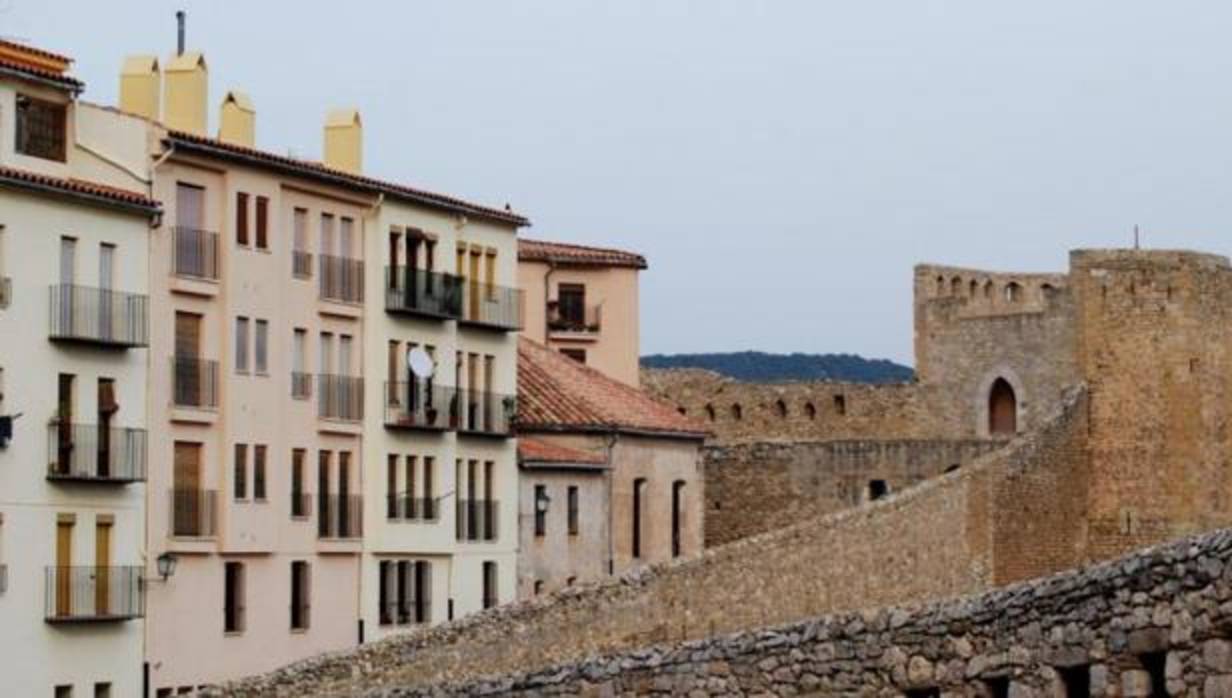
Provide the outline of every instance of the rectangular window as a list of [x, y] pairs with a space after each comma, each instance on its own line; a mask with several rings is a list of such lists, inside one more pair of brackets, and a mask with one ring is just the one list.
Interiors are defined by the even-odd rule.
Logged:
[[672, 529], [672, 557], [679, 557], [682, 552], [682, 535], [683, 529], [685, 481], [678, 480], [673, 483], [672, 494], [672, 518], [671, 523]]
[[484, 561], [483, 566], [483, 609], [489, 609], [495, 607], [498, 603], [497, 578], [497, 563], [493, 561]]
[[378, 571], [379, 576], [378, 583], [378, 621], [380, 625], [392, 625], [394, 614], [394, 601], [393, 588], [395, 568], [393, 561], [383, 560], [379, 562]]
[[310, 567], [307, 561], [292, 561], [291, 566], [291, 613], [290, 626], [292, 630], [305, 630], [309, 627], [310, 591]]
[[249, 195], [244, 192], [238, 192], [236, 199], [236, 241], [239, 246], [249, 246], [248, 211], [248, 207]]
[[268, 342], [269, 324], [267, 320], [261, 320], [259, 319], [255, 321], [255, 372], [260, 375], [267, 375], [268, 371]]
[[54, 687], [54, 694], [55, 698], [72, 698], [73, 694], [73, 687], [70, 685], [59, 685]]
[[15, 151], [20, 154], [62, 162], [66, 161], [66, 105], [42, 100], [20, 94], [16, 96], [15, 125]]
[[225, 583], [224, 596], [224, 632], [229, 633], [240, 633], [244, 631], [245, 623], [245, 610], [244, 567], [243, 563], [237, 562], [226, 562], [224, 570]]
[[234, 490], [234, 499], [239, 500], [243, 500], [247, 498], [247, 445], [236, 443], [234, 449], [234, 480], [233, 484]]
[[642, 521], [646, 483], [644, 478], [634, 479], [633, 488], [632, 527], [632, 557], [636, 559], [642, 557]]
[[94, 684], [94, 698], [111, 698], [112, 694], [111, 689], [111, 683], [99, 682]]
[[396, 562], [396, 585], [397, 593], [396, 616], [396, 623], [401, 625], [409, 623], [411, 619], [413, 597], [412, 582], [412, 562], [405, 560]]
[[397, 477], [399, 462], [399, 456], [390, 453], [387, 457], [387, 519], [394, 520], [399, 518], [402, 511], [401, 500], [397, 488]]
[[577, 486], [569, 486], [567, 490], [568, 530], [569, 535], [578, 535], [579, 531], [579, 490]]
[[256, 248], [260, 250], [268, 250], [268, 207], [269, 201], [267, 197], [261, 196], [257, 196], [255, 205], [256, 223]]
[[587, 353], [585, 349], [577, 348], [561, 348], [560, 353], [575, 361], [584, 364], [587, 362]]
[[257, 501], [264, 501], [267, 499], [266, 490], [266, 461], [267, 447], [264, 445], [255, 445], [253, 448], [253, 498]]
[[304, 449], [293, 449], [292, 453], [291, 476], [291, 514], [293, 518], [305, 518], [309, 516], [310, 504], [304, 491], [305, 477], [305, 457], [306, 453]]
[[236, 321], [235, 342], [235, 357], [236, 371], [241, 374], [248, 373], [249, 369], [249, 361], [248, 357], [249, 343], [249, 319], [245, 317], [237, 317]]
[[427, 561], [417, 561], [415, 565], [415, 578], [414, 623], [428, 623], [431, 619], [431, 563]]
[[548, 500], [545, 485], [535, 485], [534, 490], [534, 528], [535, 536], [542, 537], [546, 535], [546, 517], [548, 504]]
[[584, 284], [569, 284], [561, 283], [558, 288], [558, 313], [562, 329], [577, 331], [586, 329], [585, 309], [586, 291]]

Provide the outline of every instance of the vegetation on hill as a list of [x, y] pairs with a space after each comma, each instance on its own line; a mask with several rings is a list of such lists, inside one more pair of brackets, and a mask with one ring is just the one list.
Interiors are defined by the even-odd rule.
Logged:
[[642, 356], [641, 365], [647, 368], [692, 368], [707, 369], [740, 381], [757, 382], [813, 381], [824, 380], [881, 384], [909, 381], [915, 375], [912, 368], [884, 359], [867, 359], [853, 354], [774, 354], [752, 351], [743, 352], [657, 355]]

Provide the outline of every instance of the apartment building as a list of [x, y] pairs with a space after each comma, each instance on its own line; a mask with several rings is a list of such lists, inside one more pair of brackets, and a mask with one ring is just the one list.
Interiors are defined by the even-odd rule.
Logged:
[[524, 335], [631, 386], [639, 386], [640, 338], [638, 276], [647, 266], [646, 258], [638, 254], [620, 250], [537, 240], [521, 239], [518, 246], [519, 263], [518, 272], [519, 286], [526, 294], [527, 319]]
[[140, 696], [146, 588], [144, 542], [148, 426], [145, 405], [149, 336], [147, 248], [151, 225], [160, 216], [159, 204], [137, 187], [122, 190], [95, 177], [116, 162], [140, 162], [145, 154], [144, 141], [118, 138], [101, 147], [92, 138], [112, 126], [76, 101], [83, 84], [67, 75], [70, 58], [0, 40], [0, 646], [0, 693], [17, 696]]
[[[361, 610], [364, 626], [376, 638], [418, 624], [441, 622], [516, 598], [517, 467], [513, 428], [517, 383], [517, 332], [523, 325], [522, 293], [516, 289], [516, 232], [525, 221], [505, 211], [471, 207], [463, 213], [388, 196], [377, 214], [373, 234], [367, 238], [366, 256], [384, 266], [367, 277], [367, 294], [374, 302], [365, 323], [365, 363], [383, 372], [379, 383], [374, 369], [366, 408], [376, 419], [365, 420], [366, 500], [382, 503], [367, 510]], [[414, 352], [427, 361], [414, 371], [408, 358]]]

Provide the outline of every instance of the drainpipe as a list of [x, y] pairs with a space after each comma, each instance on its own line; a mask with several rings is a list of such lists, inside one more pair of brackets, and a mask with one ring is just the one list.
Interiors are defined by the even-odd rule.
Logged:
[[615, 467], [613, 461], [614, 450], [620, 436], [614, 432], [608, 436], [607, 451], [607, 463], [608, 467], [606, 478], [609, 524], [607, 539], [609, 552], [608, 559], [608, 576], [614, 575], [615, 569], [614, 528], [613, 483]]
[[548, 270], [544, 275], [544, 284], [545, 304], [544, 308], [545, 312], [545, 317], [543, 331], [543, 343], [547, 346], [549, 334], [549, 326], [550, 320], [547, 314], [547, 305], [550, 300], [550, 278], [556, 270], [556, 263], [550, 259], [548, 262]]

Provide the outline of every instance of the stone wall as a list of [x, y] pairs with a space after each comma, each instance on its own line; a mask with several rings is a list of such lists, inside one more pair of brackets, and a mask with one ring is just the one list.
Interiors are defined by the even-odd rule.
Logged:
[[882, 481], [891, 493], [970, 464], [973, 460], [1005, 445], [1005, 441], [987, 440], [952, 441], [948, 440], [852, 440], [817, 442], [760, 442], [708, 447], [705, 452], [706, 514], [706, 547], [711, 547], [859, 505], [871, 499], [870, 482]]
[[354, 695], [418, 697], [464, 695], [563, 696], [672, 695], [705, 696], [758, 695], [1000, 698], [1196, 696], [1227, 698], [1232, 692], [1232, 531], [1223, 531], [1148, 550], [1118, 561], [969, 598], [918, 606], [834, 615], [767, 630], [609, 655], [539, 671], [423, 689], [408, 686], [383, 692], [358, 681]]
[[[998, 549], [1014, 523], [995, 515], [1009, 504], [1001, 498], [1019, 496], [1010, 483], [1026, 476], [1040, 481], [1059, 480], [1077, 467], [1068, 458], [1081, 456], [1080, 440], [1087, 430], [1085, 392], [1073, 392], [1056, 417], [1030, 439], [1019, 439], [965, 467], [873, 503], [715, 548], [694, 559], [642, 568], [612, 580], [505, 607], [293, 667], [228, 689], [233, 696], [300, 695], [316, 690], [346, 693], [352, 685], [434, 684], [548, 666], [596, 654], [754, 629], [842, 610], [971, 594], [988, 589], [998, 577], [998, 561], [1020, 551]], [[1080, 528], [1066, 509], [1053, 510], [1034, 500], [1039, 518]], [[1039, 574], [1057, 571], [1048, 565], [1032, 571], [1016, 563], [1015, 574]], [[1071, 560], [1029, 558], [1043, 564], [1070, 564]]]

